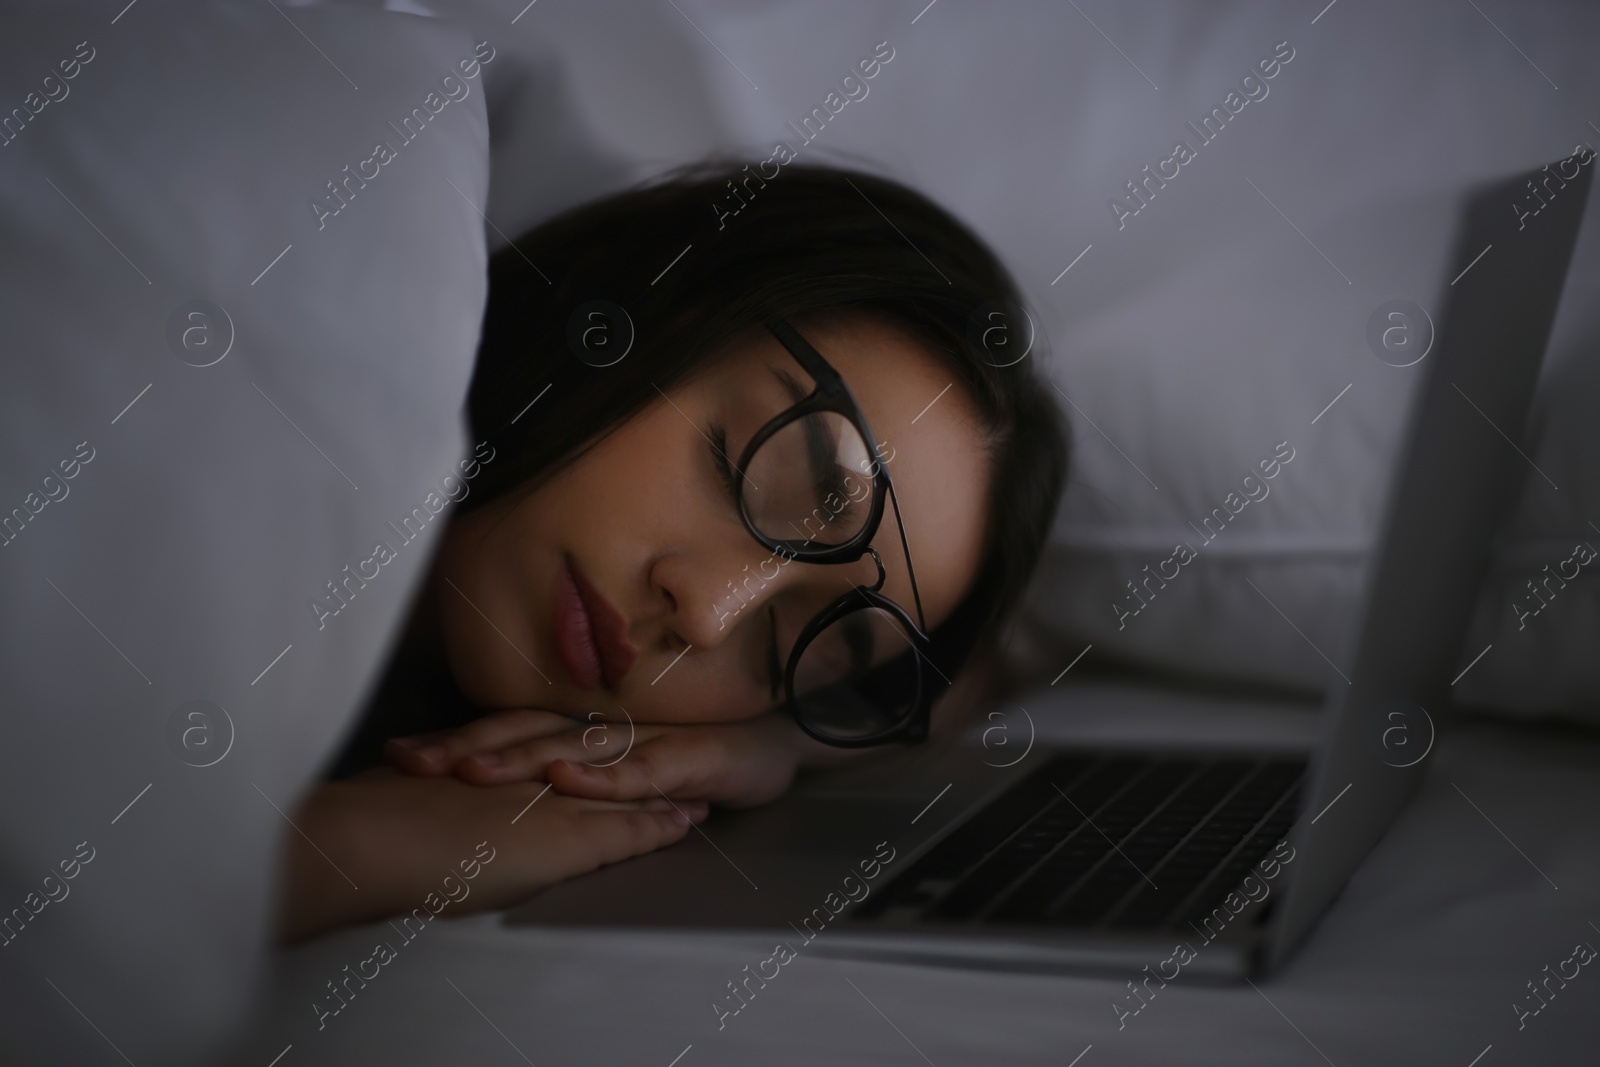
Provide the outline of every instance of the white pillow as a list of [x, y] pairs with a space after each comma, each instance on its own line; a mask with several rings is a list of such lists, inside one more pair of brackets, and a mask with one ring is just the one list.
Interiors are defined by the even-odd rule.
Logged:
[[[381, 661], [440, 522], [406, 545], [387, 527], [442, 492], [468, 446], [460, 418], [484, 301], [487, 138], [482, 77], [495, 61], [459, 26], [379, 12], [139, 3], [9, 10], [0, 43], [0, 103], [13, 122], [0, 153], [0, 321], [8, 345], [0, 394], [0, 516], [11, 517], [0, 552], [0, 674], [6, 681], [7, 737], [0, 786], [0, 926], [7, 973], [0, 1061], [102, 1063], [108, 1041], [135, 1063], [209, 1064], [246, 1007], [268, 945], [274, 852], [295, 799], [339, 738]], [[320, 627], [312, 602], [386, 539], [398, 555]], [[311, 206], [353, 170], [338, 214]]]

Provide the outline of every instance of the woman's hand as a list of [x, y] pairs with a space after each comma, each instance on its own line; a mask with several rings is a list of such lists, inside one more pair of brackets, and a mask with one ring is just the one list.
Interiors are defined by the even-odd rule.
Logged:
[[384, 754], [394, 766], [416, 776], [452, 775], [477, 785], [544, 780], [567, 796], [619, 801], [666, 797], [707, 801], [730, 807], [748, 807], [772, 801], [787, 789], [801, 764], [827, 762], [839, 752], [810, 740], [789, 720], [772, 712], [736, 723], [683, 725], [630, 724], [626, 722], [584, 723], [546, 711], [516, 710], [493, 713], [456, 730], [389, 741]]
[[[280, 926], [284, 941], [295, 941], [338, 926], [408, 913], [422, 906], [449, 916], [508, 906], [555, 882], [676, 842], [707, 813], [706, 804], [688, 799], [674, 804], [660, 797], [630, 804], [562, 796], [546, 785], [522, 781], [482, 789], [451, 777], [416, 777], [380, 770], [316, 787], [296, 812], [296, 832], [287, 838]], [[442, 887], [447, 876], [454, 876], [454, 891]]]

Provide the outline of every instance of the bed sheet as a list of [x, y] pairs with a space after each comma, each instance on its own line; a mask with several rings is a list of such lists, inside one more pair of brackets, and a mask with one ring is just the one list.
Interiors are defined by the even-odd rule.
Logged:
[[[1253, 985], [1207, 985], [1178, 976], [1133, 1015], [1127, 982], [1137, 977], [1055, 976], [865, 962], [801, 954], [720, 1029], [712, 1001], [772, 950], [762, 939], [721, 936], [619, 935], [504, 927], [495, 915], [435, 924], [409, 944], [337, 1015], [317, 1019], [330, 982], [372, 954], [375, 941], [400, 941], [386, 924], [349, 930], [287, 954], [237, 1063], [309, 1064], [630, 1064], [687, 1067], [740, 1064], [1052, 1064], [1082, 1067], [1173, 1062], [1232, 1065], [1399, 1064], [1495, 1065], [1592, 1062], [1600, 1027], [1600, 973], [1574, 962], [1576, 945], [1600, 946], [1600, 868], [1592, 815], [1600, 803], [1600, 734], [1474, 719], [1452, 722], [1442, 732], [1424, 788], [1285, 969]], [[1201, 701], [1166, 692], [1091, 684], [1028, 705], [1044, 737], [1090, 737], [1124, 730], [1130, 720], [1179, 731]], [[1233, 729], [1251, 729], [1251, 718], [1277, 722], [1285, 737], [1304, 732], [1309, 719], [1283, 708], [1242, 710]]]

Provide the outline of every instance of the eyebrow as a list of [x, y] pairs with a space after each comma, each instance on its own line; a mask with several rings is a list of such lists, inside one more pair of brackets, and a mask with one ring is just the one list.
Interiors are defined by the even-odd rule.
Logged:
[[797, 403], [806, 398], [810, 392], [792, 375], [782, 368], [769, 366], [769, 370], [791, 396], [793, 403]]

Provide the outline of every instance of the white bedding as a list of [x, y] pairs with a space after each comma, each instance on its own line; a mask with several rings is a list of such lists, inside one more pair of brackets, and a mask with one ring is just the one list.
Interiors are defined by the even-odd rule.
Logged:
[[[1084, 543], [1128, 540], [1108, 493], [1154, 523], [1207, 506], [1296, 421], [1358, 376], [1324, 466], [1307, 445], [1298, 515], [1341, 558], [1362, 551], [1400, 405], [1354, 331], [1378, 298], [1429, 298], [1447, 229], [1440, 190], [1571, 149], [1596, 86], [1592, 41], [1566, 12], [1486, 7], [1562, 86], [1548, 89], [1478, 12], [1455, 2], [1393, 14], [1349, 0], [1314, 26], [1300, 4], [1165, 12], [1084, 6], [1162, 84], [1158, 95], [1071, 7], [901, 4], [648, 4], [626, 9], [459, 3], [467, 26], [358, 8], [41, 4], [0, 17], [6, 107], [31, 112], [0, 152], [0, 316], [9, 356], [0, 370], [0, 487], [17, 522], [0, 566], [0, 667], [7, 689], [0, 885], [38, 918], [0, 954], [0, 1048], [63, 1062], [196, 1062], [229, 1028], [266, 953], [271, 848], [291, 804], [359, 702], [422, 566], [421, 543], [327, 627], [312, 601], [454, 467], [484, 285], [482, 207], [506, 233], [627, 179], [721, 150], [757, 158], [881, 40], [900, 51], [807, 159], [861, 161], [929, 189], [999, 245], [1037, 304], [1072, 394], [1167, 491], [1162, 510], [1080, 419], [1080, 476], [1043, 591], [1063, 611], [1089, 603], [1080, 591], [1116, 577]], [[863, 998], [866, 993], [935, 1064], [1082, 1061], [1322, 1062], [1251, 990], [1169, 989], [1120, 1035], [1110, 1005], [1116, 983], [797, 960], [783, 985], [718, 1034], [709, 1001], [760, 946], [543, 936], [480, 920], [436, 925], [321, 1032], [310, 1004], [334, 974], [372, 954], [373, 930], [350, 931], [288, 956], [240, 1063], [391, 1062], [671, 1063], [730, 1062], [923, 1062]], [[1597, 800], [1596, 743], [1477, 727], [1443, 745], [1436, 779], [1289, 972], [1263, 990], [1336, 1062], [1467, 1062], [1480, 1050], [1535, 1063], [1595, 1035], [1587, 975], [1517, 1034], [1509, 1004], [1529, 977], [1569, 956], [1600, 878], [1579, 819]], [[1595, 517], [1593, 311], [1574, 303], [1534, 456], [1565, 492], [1528, 502], [1519, 568], [1565, 557], [1578, 516]], [[1117, 237], [1104, 198], [1180, 124], [1285, 36], [1305, 48], [1229, 138]], [[1489, 702], [1594, 712], [1596, 600], [1572, 595], [1520, 647], [1504, 641], [1467, 681]], [[1270, 616], [1233, 613], [1200, 595], [1139, 636], [1152, 657], [1303, 681], [1310, 654]], [[226, 311], [232, 354], [205, 366], [165, 332], [197, 298]], [[1357, 280], [1346, 304], [1337, 279], [1235, 179], [1249, 173]], [[186, 708], [205, 700], [239, 743], [208, 763], [187, 747]], [[468, 98], [426, 103], [482, 41], [502, 48]], [[421, 103], [442, 119], [388, 163], [370, 145]], [[1286, 576], [1334, 627], [1344, 576]], [[371, 179], [335, 218], [315, 207], [346, 167]], [[1452, 777], [1562, 889], [1550, 885], [1449, 786]], [[43, 874], [92, 853], [61, 904]], [[1591, 239], [1574, 272], [1593, 293], [1600, 249]], [[1349, 112], [1377, 115], [1389, 140], [1348, 124]], [[1180, 346], [1186, 306], [1213, 310]], [[1253, 518], [1294, 500], [1284, 478]], [[1068, 275], [1056, 273], [1091, 240], [1095, 251]]]
[[[253, 974], [267, 952], [273, 852], [295, 798], [346, 728], [420, 576], [437, 522], [375, 570], [373, 545], [434, 491], [469, 449], [461, 419], [486, 286], [482, 217], [488, 174], [488, 133], [478, 41], [442, 22], [350, 9], [282, 14], [267, 5], [100, 5], [10, 5], [0, 17], [0, 106], [24, 105], [33, 86], [54, 94], [0, 152], [0, 517], [0, 678], [4, 683], [0, 784], [0, 1036], [0, 1063], [96, 1063], [112, 1041], [135, 1063], [206, 1063], [247, 1007]], [[335, 577], [358, 598], [329, 619]], [[81, 854], [70, 882], [45, 878]]]
[[[274, 981], [261, 1023], [236, 1062], [263, 1065], [292, 1043], [283, 1064], [636, 1064], [645, 1067], [763, 1064], [1109, 1065], [1173, 1063], [1276, 1067], [1300, 1064], [1467, 1065], [1492, 1044], [1479, 1066], [1591, 1062], [1600, 1030], [1600, 968], [1587, 966], [1519, 1029], [1514, 1003], [1532, 1004], [1525, 983], [1563, 965], [1579, 941], [1600, 947], [1600, 858], [1582, 814], [1600, 806], [1600, 737], [1476, 721], [1446, 727], [1429, 782], [1285, 970], [1252, 988], [1174, 980], [1120, 1030], [1113, 1002], [1130, 1003], [1123, 979], [1024, 975], [867, 963], [802, 955], [719, 1032], [710, 1003], [743, 966], [771, 953], [761, 940], [550, 933], [502, 927], [494, 916], [436, 924], [412, 943], [319, 1032], [312, 1004], [344, 967], [371, 955], [376, 940], [400, 940], [384, 925], [347, 931], [290, 954]], [[1143, 713], [1162, 729], [1179, 729], [1192, 701], [1169, 694], [1091, 686], [1028, 705], [1047, 736], [1091, 737]]]

